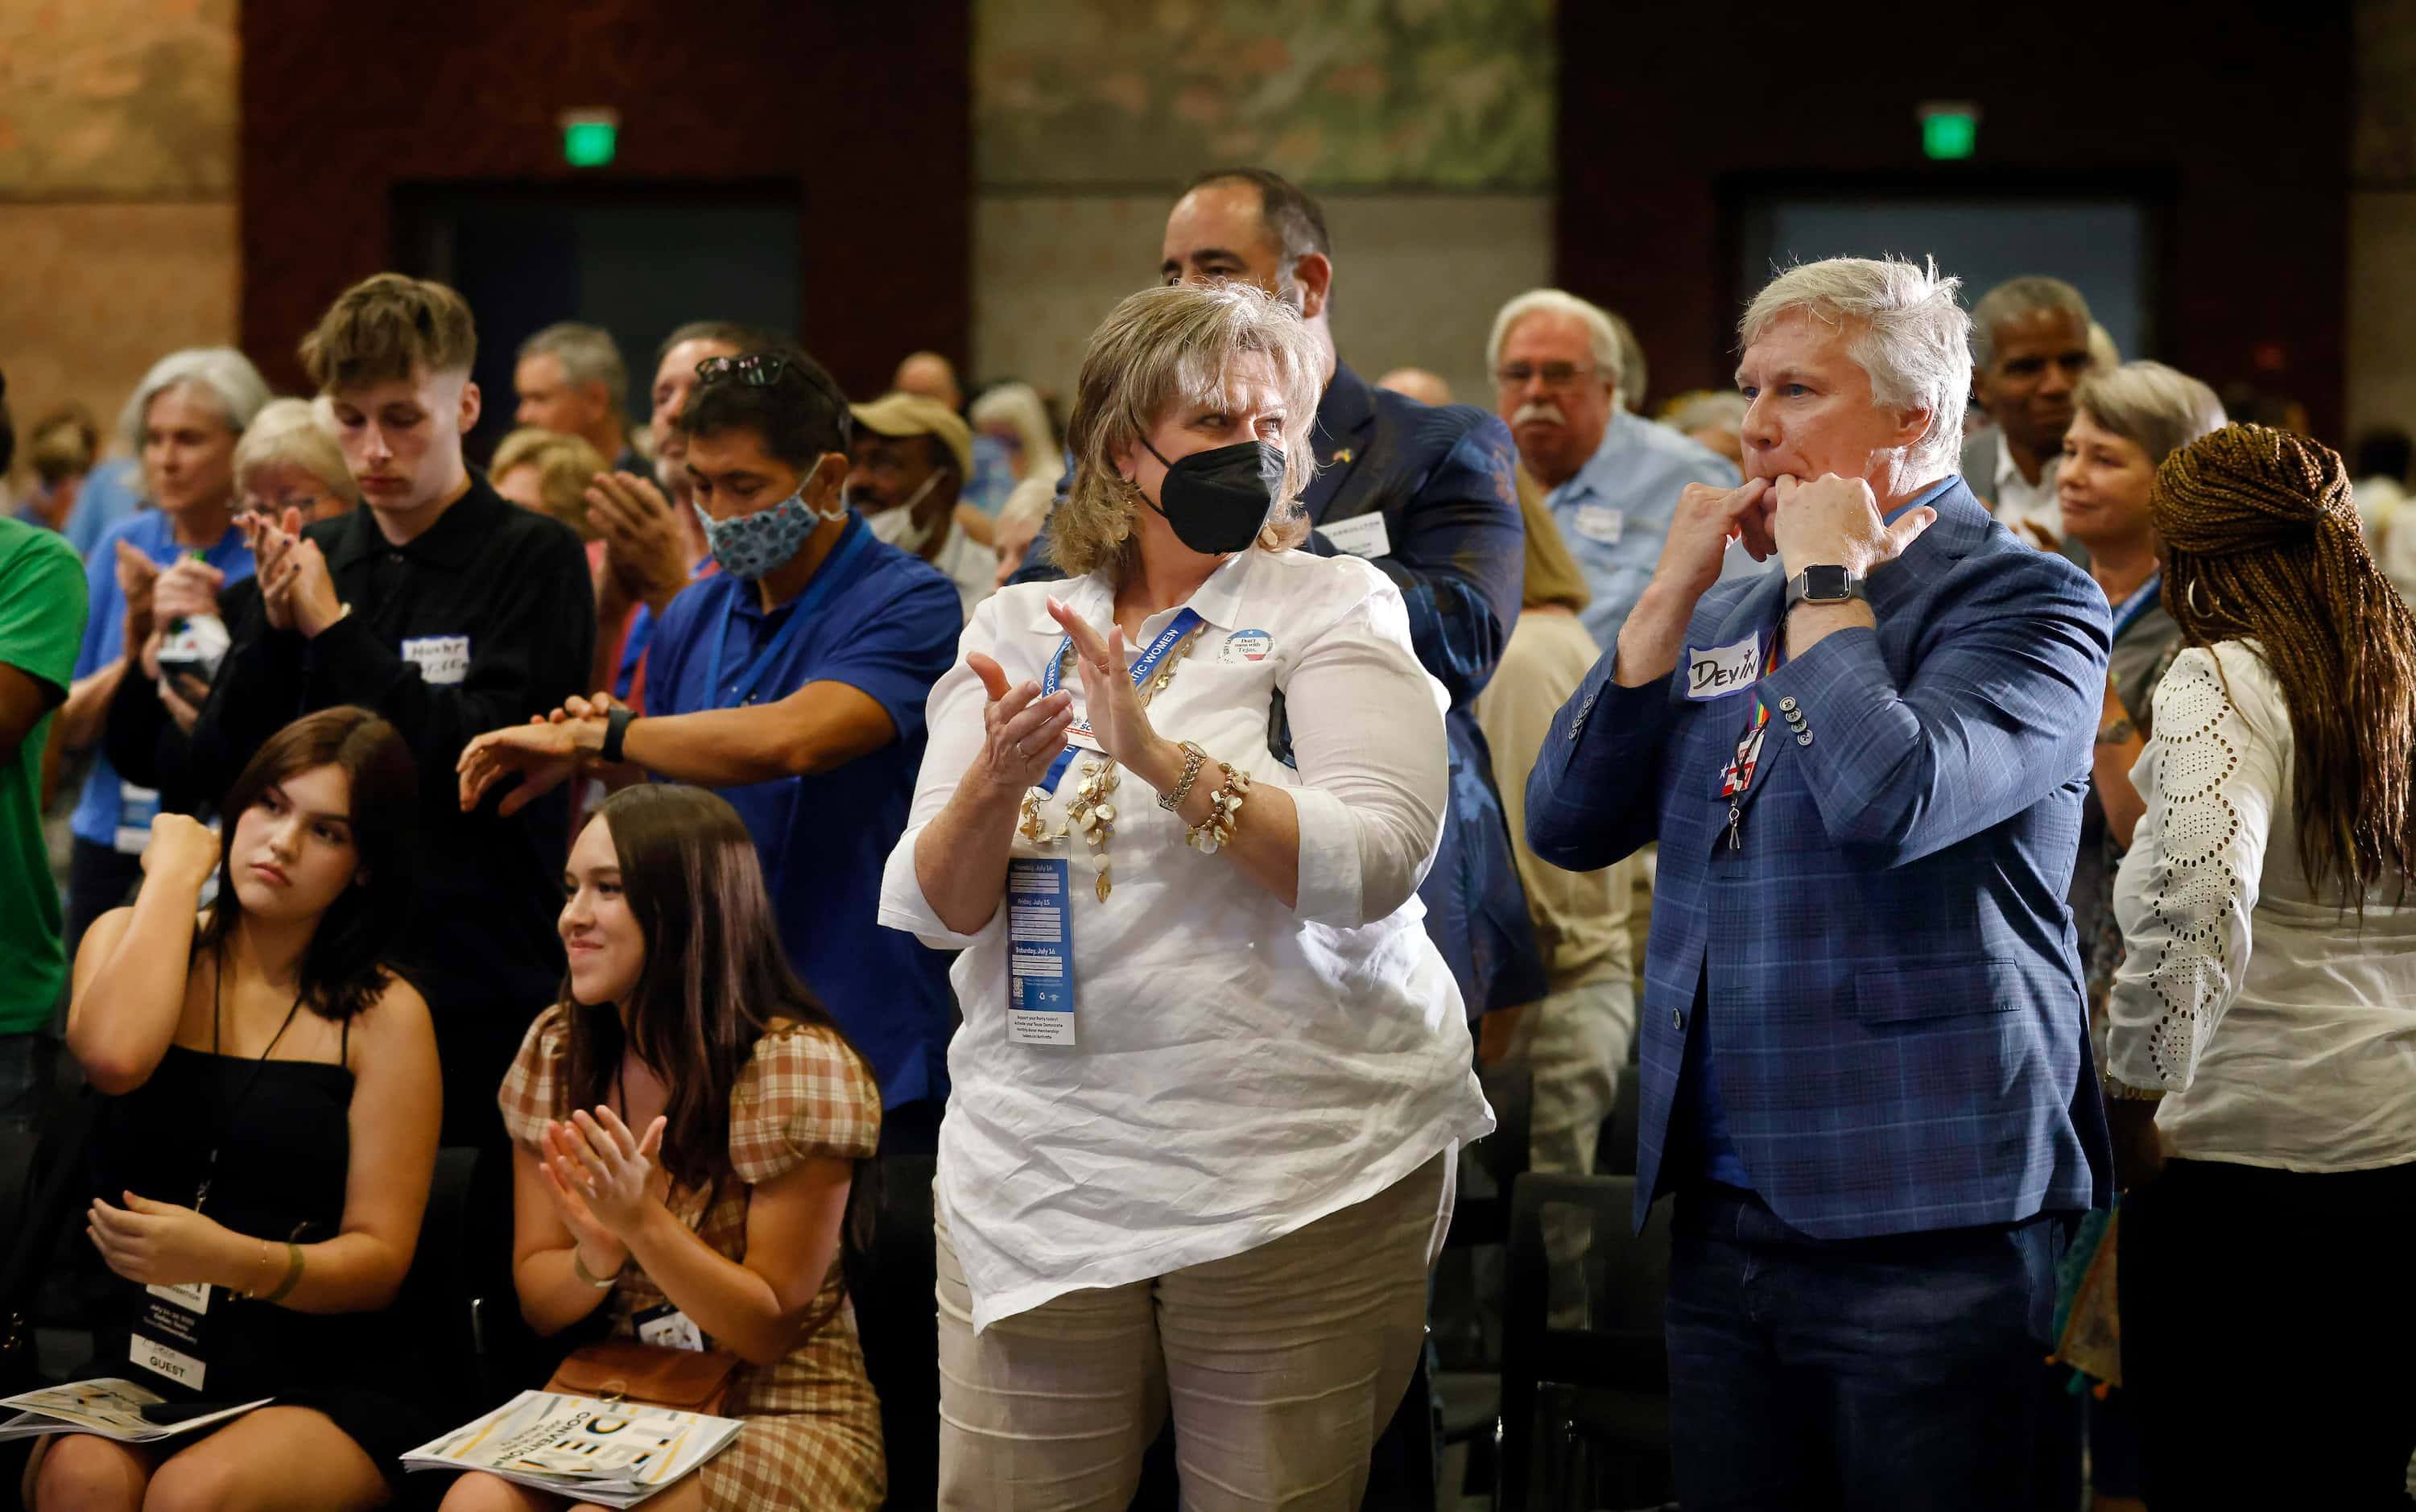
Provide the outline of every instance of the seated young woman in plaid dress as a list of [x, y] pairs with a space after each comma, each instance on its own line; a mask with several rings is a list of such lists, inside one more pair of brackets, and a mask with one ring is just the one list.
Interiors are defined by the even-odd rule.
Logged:
[[[516, 1283], [524, 1315], [551, 1336], [609, 1305], [615, 1337], [635, 1338], [637, 1317], [675, 1308], [706, 1341], [741, 1356], [722, 1413], [747, 1422], [732, 1446], [647, 1505], [669, 1512], [878, 1507], [886, 1490], [880, 1423], [838, 1260], [854, 1164], [875, 1153], [881, 1103], [871, 1074], [782, 958], [753, 843], [730, 805], [700, 788], [651, 784], [616, 794], [588, 824], [570, 854], [561, 930], [569, 960], [569, 990], [533, 1025], [498, 1097], [516, 1147]], [[564, 1507], [566, 1501], [473, 1473], [450, 1489], [445, 1512]]]

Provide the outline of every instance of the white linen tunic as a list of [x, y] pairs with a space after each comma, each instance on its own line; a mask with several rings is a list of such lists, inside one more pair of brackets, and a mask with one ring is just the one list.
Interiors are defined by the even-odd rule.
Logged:
[[[1457, 986], [1424, 929], [1415, 889], [1437, 852], [1446, 798], [1445, 692], [1416, 662], [1398, 589], [1362, 560], [1251, 550], [1220, 566], [1188, 602], [1206, 624], [1148, 716], [1161, 737], [1198, 742], [1212, 757], [1199, 781], [1214, 787], [1218, 760], [1290, 790], [1300, 818], [1298, 907], [1290, 909], [1231, 862], [1185, 846], [1184, 825], [1129, 772], [1115, 794], [1110, 898], [1097, 900], [1080, 837], [1042, 848], [1018, 836], [1013, 854], [1068, 857], [1076, 1045], [1037, 1047], [1008, 1040], [1004, 905], [973, 935], [950, 932], [925, 900], [914, 868], [915, 842], [980, 752], [986, 692], [962, 658], [929, 696], [929, 743], [906, 828], [885, 870], [880, 919], [939, 948], [963, 947], [951, 975], [964, 1016], [948, 1051], [953, 1090], [941, 1134], [937, 1196], [970, 1287], [976, 1330], [1077, 1289], [1114, 1286], [1244, 1252], [1380, 1192], [1442, 1153], [1490, 1130]], [[1053, 592], [1103, 634], [1114, 633], [1111, 582], [1098, 576], [1010, 587], [977, 607], [960, 647], [994, 657], [1013, 685], [1042, 681], [1064, 639], [1046, 604]], [[1284, 693], [1297, 771], [1270, 753], [1270, 704]], [[1063, 827], [1071, 774], [1040, 809], [1049, 832]], [[1178, 608], [1149, 618], [1129, 659], [1175, 620]], [[1062, 682], [1084, 713], [1077, 669]]]

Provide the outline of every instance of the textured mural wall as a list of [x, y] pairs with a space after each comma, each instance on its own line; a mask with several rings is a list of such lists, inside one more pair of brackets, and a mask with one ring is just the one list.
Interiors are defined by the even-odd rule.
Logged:
[[9, 0], [0, 6], [0, 367], [8, 374], [10, 404], [21, 423], [68, 399], [84, 402], [107, 424], [150, 361], [174, 346], [232, 341], [236, 327], [236, 0]]
[[1242, 162], [1272, 168], [1302, 183], [1324, 202], [1336, 244], [1335, 335], [1345, 357], [1371, 378], [1392, 365], [1423, 365], [1445, 374], [1466, 398], [1484, 401], [1482, 342], [1498, 301], [1548, 278], [1557, 63], [1553, 0], [1341, 0], [1311, 7], [1272, 0], [977, 0], [974, 8], [974, 368], [980, 376], [1016, 374], [1067, 393], [1088, 333], [1117, 298], [1154, 278], [1166, 209], [1177, 187], [1201, 169]]
[[2359, 0], [2354, 12], [2356, 45], [2355, 113], [2350, 169], [2348, 297], [2347, 396], [2349, 435], [2384, 424], [2416, 431], [2416, 300], [2410, 270], [2416, 268], [2416, 0]]
[[1141, 7], [1125, 0], [984, 0], [976, 8], [975, 172], [984, 189], [1160, 185], [1174, 165], [1248, 160], [1329, 190], [1395, 187], [1541, 191], [1550, 189], [1554, 89], [1551, 0], [1343, 0], [1309, 7], [1284, 0], [1175, 0]]

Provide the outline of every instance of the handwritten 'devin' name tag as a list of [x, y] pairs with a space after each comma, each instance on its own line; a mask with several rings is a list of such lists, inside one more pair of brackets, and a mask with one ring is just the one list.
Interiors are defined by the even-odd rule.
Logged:
[[1750, 688], [1758, 680], [1759, 658], [1758, 637], [1750, 636], [1729, 645], [1703, 649], [1690, 648], [1685, 670], [1687, 697], [1697, 700], [1719, 699]]

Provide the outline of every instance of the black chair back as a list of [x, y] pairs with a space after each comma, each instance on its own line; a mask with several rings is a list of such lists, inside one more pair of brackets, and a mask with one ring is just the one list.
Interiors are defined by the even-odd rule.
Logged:
[[[480, 1151], [465, 1145], [439, 1148], [415, 1256], [392, 1309], [410, 1350], [406, 1361], [420, 1376], [421, 1399], [462, 1406], [461, 1420], [501, 1399], [487, 1366], [479, 1315], [490, 1303], [480, 1295], [482, 1281], [472, 1269], [473, 1188], [479, 1164]], [[503, 1305], [517, 1308], [517, 1298], [504, 1298]]]
[[888, 1506], [902, 1512], [918, 1512], [936, 1505], [939, 1391], [934, 1219], [936, 1157], [894, 1153], [875, 1160], [878, 1187], [871, 1241], [850, 1263], [848, 1273], [868, 1373], [880, 1399], [889, 1471]]
[[1479, 1081], [1496, 1117], [1495, 1131], [1467, 1147], [1454, 1213], [1445, 1240], [1447, 1249], [1506, 1243], [1510, 1220], [1510, 1195], [1516, 1180], [1529, 1169], [1532, 1142], [1533, 1093], [1532, 1069], [1521, 1064], [1479, 1070]]
[[[1531, 1506], [1543, 1394], [1548, 1387], [1568, 1387], [1572, 1410], [1563, 1417], [1592, 1440], [1604, 1443], [1626, 1463], [1630, 1505], [1666, 1500], [1668, 1480], [1667, 1416], [1668, 1366], [1663, 1318], [1670, 1260], [1667, 1209], [1656, 1209], [1641, 1235], [1631, 1232], [1635, 1180], [1629, 1175], [1579, 1176], [1532, 1172], [1519, 1178], [1512, 1197], [1502, 1359], [1501, 1512], [1524, 1512]], [[1590, 1218], [1591, 1234], [1586, 1255], [1588, 1313], [1582, 1329], [1554, 1328], [1547, 1317], [1552, 1284], [1544, 1232], [1548, 1209], [1573, 1207]]]

